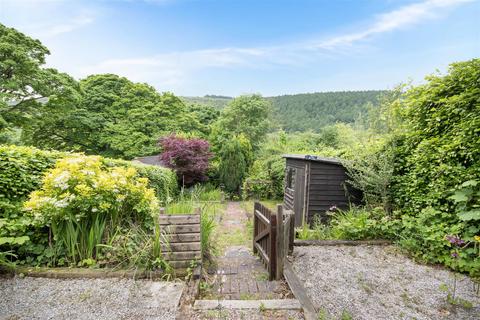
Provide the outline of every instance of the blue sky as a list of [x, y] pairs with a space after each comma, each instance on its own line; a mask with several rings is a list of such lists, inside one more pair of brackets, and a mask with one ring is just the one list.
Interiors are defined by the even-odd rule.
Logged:
[[266, 96], [305, 92], [375, 89], [385, 89], [410, 80], [417, 83], [437, 69], [444, 71], [449, 63], [480, 57], [480, 1], [470, 0], [204, 0], [110, 0], [87, 1], [47, 0], [0, 0], [0, 22], [41, 40], [52, 51], [46, 63], [79, 79], [94, 73], [116, 73], [138, 82], [147, 82], [161, 91], [171, 91], [179, 95], [195, 95], [216, 94], [233, 96], [245, 93], [260, 93]]

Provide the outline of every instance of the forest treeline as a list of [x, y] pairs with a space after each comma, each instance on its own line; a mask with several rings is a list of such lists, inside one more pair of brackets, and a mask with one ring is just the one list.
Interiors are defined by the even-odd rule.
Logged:
[[[345, 91], [329, 92], [307, 93], [266, 97], [272, 104], [272, 118], [276, 129], [280, 128], [288, 132], [305, 131], [311, 130], [317, 132], [327, 126], [332, 125], [338, 122], [345, 123], [353, 123], [360, 120], [368, 115], [370, 109], [378, 107], [380, 98], [387, 91], [381, 90], [366, 90], [364, 91]], [[211, 106], [221, 111], [233, 98], [222, 96], [207, 95], [203, 97], [183, 97], [184, 101], [202, 105]]]

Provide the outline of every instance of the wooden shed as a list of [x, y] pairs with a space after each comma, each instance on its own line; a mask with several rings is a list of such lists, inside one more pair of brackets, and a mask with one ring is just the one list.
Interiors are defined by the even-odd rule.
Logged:
[[360, 203], [360, 196], [359, 192], [350, 187], [347, 181], [348, 179], [346, 170], [340, 160], [307, 155], [284, 155], [286, 162], [286, 172], [284, 198], [284, 204], [286, 209], [293, 210], [295, 214], [295, 226], [302, 226], [305, 222], [310, 223], [316, 215], [325, 221], [325, 212], [334, 206], [340, 209], [347, 209], [351, 203]]

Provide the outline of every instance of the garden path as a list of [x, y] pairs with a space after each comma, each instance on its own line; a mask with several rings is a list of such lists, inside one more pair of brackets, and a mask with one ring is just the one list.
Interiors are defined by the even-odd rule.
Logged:
[[250, 247], [252, 242], [247, 225], [250, 218], [247, 214], [241, 207], [239, 202], [229, 202], [219, 227], [224, 233], [241, 235], [244, 239], [240, 239], [243, 245], [233, 245], [227, 244], [223, 256], [218, 258], [218, 265], [214, 280], [212, 294], [219, 299], [274, 299], [291, 298], [292, 296], [287, 284], [283, 280], [279, 281], [268, 281], [268, 275], [264, 267], [258, 257], [253, 255]]

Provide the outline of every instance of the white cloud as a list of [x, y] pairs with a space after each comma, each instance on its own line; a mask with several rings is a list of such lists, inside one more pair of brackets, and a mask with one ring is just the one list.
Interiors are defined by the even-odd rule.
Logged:
[[463, 3], [470, 2], [473, 0], [428, 0], [423, 2], [411, 4], [390, 12], [382, 14], [376, 17], [375, 22], [364, 30], [357, 32], [338, 36], [316, 43], [313, 47], [330, 49], [342, 46], [352, 45], [357, 42], [368, 38], [378, 34], [384, 33], [411, 26], [420, 22], [426, 19], [430, 19], [436, 17], [436, 10], [442, 8], [451, 7]]
[[107, 60], [95, 65], [79, 69], [79, 73], [81, 77], [94, 73], [114, 73], [126, 76], [135, 81], [148, 82], [160, 88], [178, 89], [187, 79], [191, 79], [194, 72], [202, 69], [219, 68], [231, 68], [240, 66], [244, 68], [267, 68], [273, 65], [291, 66], [304, 63], [320, 57], [331, 56], [344, 52], [346, 47], [351, 52], [355, 46], [377, 35], [409, 27], [429, 19], [437, 17], [441, 9], [451, 7], [471, 0], [428, 0], [426, 1], [407, 5], [395, 10], [376, 16], [373, 23], [358, 32], [348, 33], [324, 39], [315, 39], [304, 42], [282, 44], [277, 46], [249, 48], [219, 48], [166, 53], [140, 58]]
[[94, 22], [93, 15], [84, 13], [72, 18], [67, 22], [56, 24], [49, 25], [45, 26], [36, 32], [37, 35], [42, 38], [48, 38], [56, 36], [62, 34], [71, 32], [81, 28]]
[[81, 3], [70, 2], [65, 0], [0, 0], [0, 18], [4, 23], [9, 24], [34, 37], [45, 39], [52, 38], [61, 34], [69, 33], [82, 28], [94, 22], [97, 15], [98, 9], [92, 10], [86, 7]]

